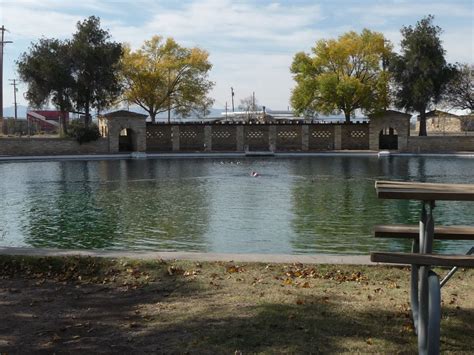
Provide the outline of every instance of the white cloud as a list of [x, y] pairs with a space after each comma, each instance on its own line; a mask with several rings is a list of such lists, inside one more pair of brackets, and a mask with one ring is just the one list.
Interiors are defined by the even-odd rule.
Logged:
[[43, 36], [48, 37], [64, 38], [69, 37], [75, 28], [75, 24], [82, 18], [78, 15], [68, 15], [55, 11], [41, 10], [23, 9], [16, 7], [8, 7], [4, 9], [5, 15], [4, 22], [5, 26], [10, 32], [12, 37], [16, 39], [37, 39]]
[[353, 6], [348, 9], [348, 13], [358, 14], [362, 14], [366, 20], [372, 18], [376, 20], [406, 16], [413, 16], [422, 17], [428, 14], [453, 17], [472, 17], [472, 3], [446, 2], [422, 1], [415, 2], [413, 1], [395, 1], [391, 2], [385, 2], [368, 6]]
[[452, 63], [459, 62], [474, 63], [474, 27], [463, 27], [453, 30], [447, 30], [440, 36], [443, 42], [443, 46], [446, 51], [446, 57], [447, 61]]
[[216, 106], [222, 107], [226, 100], [230, 107], [230, 87], [235, 88], [235, 103], [238, 104], [239, 100], [250, 95], [255, 92], [258, 99], [261, 104], [274, 109], [282, 109], [287, 107], [291, 90], [293, 83], [289, 69], [292, 61], [292, 55], [268, 53], [253, 54], [231, 53], [223, 54], [211, 54], [210, 59], [215, 64], [210, 77], [217, 83], [212, 93], [216, 100]]
[[[316, 2], [311, 0], [294, 2], [275, 2], [244, 0], [194, 0], [178, 2], [147, 0], [137, 0], [133, 2], [125, 0], [83, 0], [79, 1], [57, 0], [0, 0], [0, 19], [11, 32], [7, 36], [16, 43], [9, 47], [4, 78], [14, 78], [13, 52], [16, 56], [27, 49], [27, 43], [43, 37], [69, 38], [74, 31], [77, 22], [91, 15], [99, 15], [104, 28], [109, 29], [115, 41], [128, 42], [135, 48], [154, 35], [171, 36], [185, 46], [197, 46], [209, 50], [213, 66], [211, 77], [216, 83], [213, 93], [218, 107], [230, 100], [230, 85], [236, 89], [237, 98], [248, 96], [254, 91], [262, 104], [275, 109], [286, 108], [294, 84], [289, 69], [294, 54], [298, 51], [309, 51], [318, 39], [336, 37], [349, 30], [358, 30], [365, 27], [381, 32], [392, 41], [397, 51], [401, 37], [399, 30], [402, 25], [412, 23], [414, 15], [419, 18], [431, 13], [440, 18], [464, 22], [445, 27], [442, 37], [449, 61], [473, 61], [472, 3], [459, 1], [450, 2], [430, 1], [372, 1], [356, 2], [346, 1]], [[8, 105], [13, 101], [8, 83], [4, 82], [4, 102]]]
[[78, 11], [76, 10], [98, 11], [106, 13], [118, 13], [120, 6], [127, 5], [128, 1], [124, 0], [101, 1], [93, 0], [70, 1], [64, 0], [2, 0], [2, 7], [10, 7], [8, 6], [21, 7], [22, 9], [39, 10], [46, 10], [50, 11], [54, 9], [56, 11]]
[[181, 9], [168, 9], [158, 6], [153, 10], [157, 12], [145, 27], [149, 30], [179, 39], [197, 41], [201, 43], [212, 42], [212, 46], [225, 46], [229, 43], [243, 41], [249, 46], [259, 45], [267, 47], [280, 47], [294, 44], [299, 37], [305, 40], [312, 27], [322, 18], [320, 6], [314, 5], [295, 7], [272, 4], [265, 6], [252, 4], [248, 2], [241, 2], [237, 3], [227, 0], [206, 0], [191, 3]]

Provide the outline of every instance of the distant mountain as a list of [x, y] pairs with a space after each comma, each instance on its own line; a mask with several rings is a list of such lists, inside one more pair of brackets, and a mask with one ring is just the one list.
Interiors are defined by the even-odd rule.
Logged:
[[[212, 118], [223, 117], [223, 113], [225, 112], [225, 108], [212, 108], [206, 118]], [[345, 116], [341, 115], [329, 115], [327, 116], [321, 115], [317, 118], [328, 121], [343, 121]], [[26, 118], [26, 113], [29, 107], [21, 105], [18, 105], [18, 118]], [[3, 111], [4, 113], [4, 117], [14, 117], [14, 109], [13, 105], [8, 107], [4, 107]], [[145, 114], [147, 114], [147, 112], [138, 106], [130, 106], [129, 111]], [[157, 117], [159, 121], [167, 120], [167, 112], [161, 112]], [[356, 120], [364, 118], [365, 116], [359, 112], [356, 112], [356, 117], [352, 120]], [[115, 111], [121, 109], [127, 109], [125, 108], [121, 107], [108, 110], [107, 112]], [[196, 116], [192, 116], [187, 119], [196, 119]], [[47, 110], [55, 110], [55, 108], [44, 108]], [[267, 107], [267, 112], [271, 113], [271, 109]], [[70, 118], [78, 115], [76, 114], [71, 114]], [[416, 120], [416, 116], [414, 116], [414, 120]], [[172, 117], [174, 117], [172, 112]]]
[[[27, 106], [19, 105], [17, 107], [17, 118], [26, 118], [26, 114], [29, 109]], [[3, 116], [6, 118], [14, 117], [15, 113], [14, 106], [3, 107]], [[206, 117], [221, 117], [221, 112], [226, 111], [223, 109], [212, 108], [209, 115]], [[141, 108], [137, 106], [132, 106], [128, 109], [131, 111], [144, 114], [147, 114], [147, 112]], [[167, 112], [163, 112], [158, 115], [158, 118], [167, 119]], [[115, 111], [124, 108], [116, 108], [106, 111], [108, 112]], [[57, 110], [54, 108], [43, 108], [46, 110]], [[71, 117], [75, 117], [74, 113]], [[197, 118], [195, 117], [189, 117], [192, 118]], [[172, 116], [173, 118], [173, 113]]]
[[[15, 115], [15, 111], [14, 106], [10, 106], [8, 107], [4, 107], [3, 110], [3, 116], [6, 117], [14, 117]], [[20, 118], [26, 118], [27, 107], [26, 106], [18, 105], [17, 108], [17, 117]]]

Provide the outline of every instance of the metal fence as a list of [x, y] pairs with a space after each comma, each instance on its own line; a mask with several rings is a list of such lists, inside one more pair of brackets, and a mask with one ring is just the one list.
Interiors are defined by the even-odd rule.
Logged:
[[44, 131], [41, 128], [38, 124], [32, 123], [25, 119], [15, 119], [11, 117], [0, 119], [0, 135], [6, 136], [21, 137], [26, 137], [36, 135], [43, 135], [54, 136], [58, 135], [58, 132]]

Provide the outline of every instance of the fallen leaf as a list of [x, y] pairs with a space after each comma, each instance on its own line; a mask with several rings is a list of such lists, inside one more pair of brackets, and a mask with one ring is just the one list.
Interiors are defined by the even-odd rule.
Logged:
[[226, 272], [230, 273], [234, 273], [243, 272], [244, 270], [243, 268], [237, 265], [229, 265], [231, 266], [227, 266], [226, 271]]

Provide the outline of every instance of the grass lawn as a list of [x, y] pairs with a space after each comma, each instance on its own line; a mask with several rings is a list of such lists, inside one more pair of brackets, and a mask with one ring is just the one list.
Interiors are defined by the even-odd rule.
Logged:
[[[170, 262], [78, 257], [50, 258], [0, 256], [0, 353], [127, 353], [301, 353], [312, 352], [337, 353], [344, 352], [375, 353], [417, 353], [417, 341], [410, 318], [408, 268], [368, 266], [277, 264], [211, 262], [201, 263], [182, 261]], [[470, 353], [474, 347], [474, 270], [460, 270], [442, 290], [441, 352]]]

